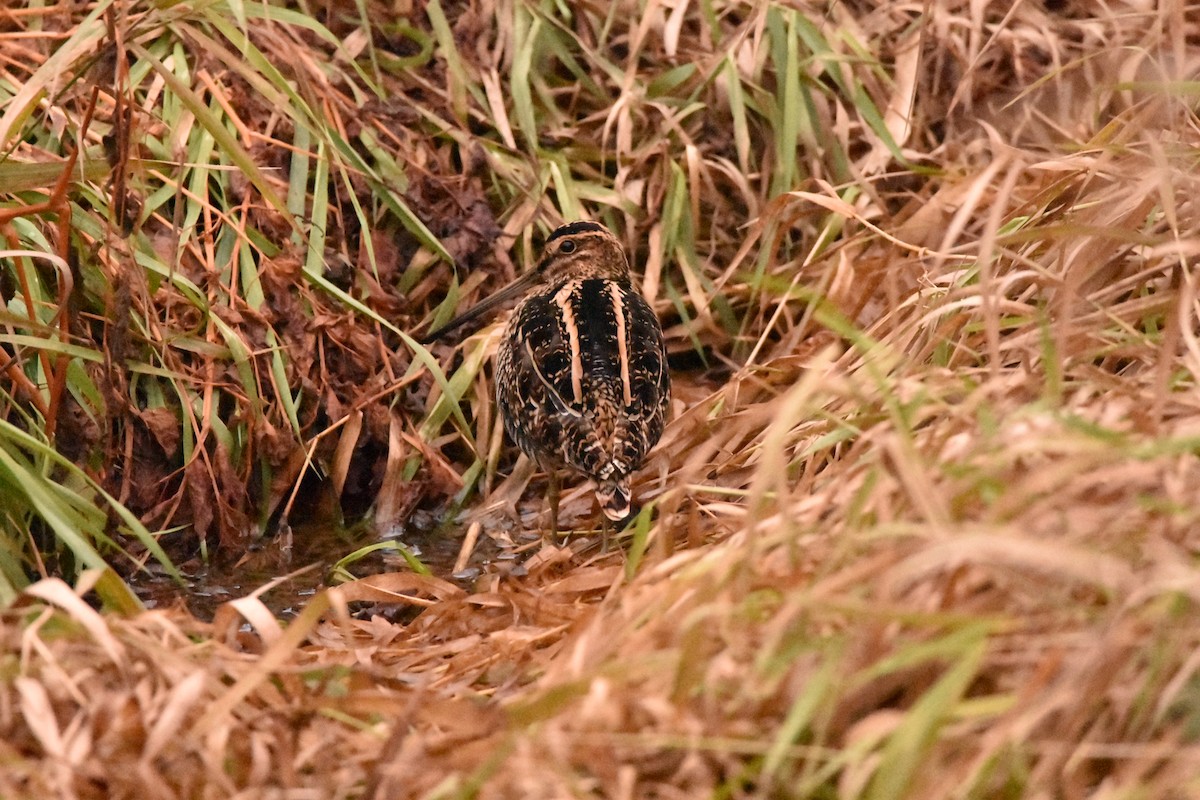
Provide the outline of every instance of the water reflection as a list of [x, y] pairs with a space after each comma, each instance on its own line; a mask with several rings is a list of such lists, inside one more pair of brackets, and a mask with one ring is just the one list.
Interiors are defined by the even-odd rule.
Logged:
[[378, 573], [426, 569], [433, 575], [469, 588], [490, 570], [513, 574], [520, 549], [503, 530], [490, 534], [481, 528], [469, 552], [464, 553], [463, 543], [471, 526], [463, 524], [437, 526], [438, 515], [425, 511], [413, 517], [408, 526], [383, 538], [367, 524], [347, 529], [328, 522], [300, 522], [255, 546], [237, 560], [216, 556], [206, 562], [197, 559], [178, 565], [185, 582], [182, 588], [155, 563], [127, 580], [148, 608], [182, 604], [199, 619], [211, 620], [220, 604], [267, 589], [258, 597], [278, 618], [294, 617], [312, 596], [329, 584]]

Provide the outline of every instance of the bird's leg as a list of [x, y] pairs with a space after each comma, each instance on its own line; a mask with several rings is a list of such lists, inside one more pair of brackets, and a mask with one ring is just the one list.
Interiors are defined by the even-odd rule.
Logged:
[[559, 477], [557, 469], [551, 469], [547, 471], [549, 476], [547, 496], [549, 505], [551, 538], [556, 538], [558, 534], [558, 517], [560, 493]]
[[610, 522], [606, 514], [602, 512], [600, 516], [601, 518], [602, 537], [601, 544], [602, 546], [601, 553], [608, 553], [609, 531]]

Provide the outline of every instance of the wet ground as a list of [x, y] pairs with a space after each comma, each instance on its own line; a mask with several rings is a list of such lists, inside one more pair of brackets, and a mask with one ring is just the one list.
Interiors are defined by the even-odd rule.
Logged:
[[387, 572], [426, 569], [433, 575], [468, 587], [500, 562], [510, 574], [521, 552], [530, 544], [528, 535], [514, 538], [499, 526], [484, 532], [484, 525], [448, 524], [432, 513], [417, 513], [405, 528], [384, 537], [366, 523], [344, 529], [327, 521], [296, 524], [264, 540], [236, 561], [214, 557], [206, 561], [197, 559], [178, 565], [185, 584], [176, 583], [157, 562], [149, 564], [146, 570], [126, 579], [148, 608], [183, 604], [200, 619], [211, 620], [220, 604], [255, 593], [280, 618], [292, 617], [322, 588], [349, 579]]

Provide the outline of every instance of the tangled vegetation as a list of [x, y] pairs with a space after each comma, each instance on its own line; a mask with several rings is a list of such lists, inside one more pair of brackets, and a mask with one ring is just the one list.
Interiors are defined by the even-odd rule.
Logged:
[[[1200, 531], [1194, 487], [1200, 485], [1200, 307], [1197, 302], [1200, 15], [1187, 4], [1133, 0], [561, 3], [546, 0], [93, 2], [0, 9], [0, 487], [1, 797], [1071, 797], [1190, 797], [1200, 793]], [[550, 227], [582, 216], [601, 220], [622, 236], [665, 329], [673, 367], [673, 418], [635, 486], [646, 507], [612, 552], [596, 552], [589, 492], [567, 492], [562, 513], [583, 531], [564, 543], [523, 538], [541, 519], [543, 479], [504, 442], [488, 390], [496, 327], [426, 350], [415, 337], [525, 269]], [[483, 539], [512, 549], [462, 582], [431, 574], [419, 563], [327, 587], [283, 625], [256, 594], [224, 604], [205, 622], [178, 607], [144, 610], [124, 578], [153, 563], [166, 571], [289, 539], [305, 518], [331, 526], [366, 514], [380, 532], [404, 534], [421, 514], [465, 523], [460, 566]]]

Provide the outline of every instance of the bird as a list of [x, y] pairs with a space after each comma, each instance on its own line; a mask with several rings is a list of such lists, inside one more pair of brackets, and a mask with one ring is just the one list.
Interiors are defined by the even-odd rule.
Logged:
[[566, 469], [591, 480], [604, 519], [619, 523], [632, 515], [631, 478], [663, 433], [670, 401], [670, 377], [662, 328], [650, 304], [632, 284], [629, 261], [620, 242], [603, 224], [578, 220], [555, 229], [546, 240], [535, 267], [421, 340], [427, 344], [478, 318], [507, 301], [520, 297], [499, 343], [494, 374], [496, 400], [506, 433], [547, 474], [551, 532], [558, 534], [559, 471]]

